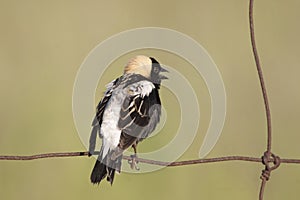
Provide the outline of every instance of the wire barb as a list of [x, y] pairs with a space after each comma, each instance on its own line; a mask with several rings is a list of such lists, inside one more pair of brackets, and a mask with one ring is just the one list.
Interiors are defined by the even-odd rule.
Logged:
[[[265, 168], [266, 169], [262, 170], [262, 174], [260, 178], [263, 180], [268, 181], [270, 177], [272, 171], [276, 169], [280, 166], [281, 162], [280, 157], [275, 155], [276, 154], [270, 153], [266, 151], [262, 157], [262, 162], [265, 166]], [[273, 163], [273, 166], [270, 166], [270, 163]]]
[[[262, 179], [261, 186], [259, 194], [259, 200], [263, 200], [264, 191], [266, 183], [270, 178], [271, 172], [272, 171], [276, 169], [280, 166], [281, 162], [281, 161], [280, 157], [270, 152], [266, 151], [262, 157], [262, 162], [265, 166], [265, 168], [266, 169], [262, 170], [262, 173], [260, 177]], [[270, 166], [270, 163], [273, 163], [273, 166]]]

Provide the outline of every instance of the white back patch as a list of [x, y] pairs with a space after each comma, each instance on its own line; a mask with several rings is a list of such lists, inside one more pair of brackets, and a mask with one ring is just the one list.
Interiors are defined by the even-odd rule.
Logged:
[[143, 98], [149, 95], [155, 87], [153, 83], [149, 81], [145, 80], [141, 81], [140, 81], [129, 86], [128, 87], [128, 94], [131, 96], [139, 95]]

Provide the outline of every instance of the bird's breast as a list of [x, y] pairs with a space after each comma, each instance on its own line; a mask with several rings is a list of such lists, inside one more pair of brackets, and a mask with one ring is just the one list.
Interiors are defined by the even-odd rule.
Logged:
[[119, 127], [118, 128], [118, 123], [120, 116], [120, 110], [124, 100], [125, 96], [124, 91], [121, 90], [123, 89], [118, 89], [113, 92], [113, 93], [107, 105], [106, 106], [103, 116], [103, 120], [101, 126], [101, 132], [103, 136], [103, 140], [104, 140], [106, 144], [104, 144], [110, 148], [108, 149], [113, 149], [117, 147], [120, 139], [121, 131]]

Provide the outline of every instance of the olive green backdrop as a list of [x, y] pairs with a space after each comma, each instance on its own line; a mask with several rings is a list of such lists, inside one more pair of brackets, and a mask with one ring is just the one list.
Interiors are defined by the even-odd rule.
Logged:
[[[250, 45], [248, 25], [248, 1], [235, 0], [195, 1], [80, 1], [76, 0], [62, 1], [8, 1], [0, 0], [0, 93], [1, 97], [0, 112], [0, 155], [27, 155], [50, 152], [85, 151], [76, 131], [72, 115], [72, 90], [77, 71], [87, 54], [98, 44], [114, 34], [133, 28], [151, 26], [170, 28], [187, 34], [204, 46], [218, 66], [224, 80], [227, 96], [227, 116], [222, 135], [209, 157], [229, 155], [246, 155], [259, 157], [265, 149], [266, 129], [263, 102]], [[260, 181], [259, 177], [263, 166], [257, 163], [231, 162], [168, 168], [151, 173], [137, 175], [124, 173], [116, 177], [113, 187], [104, 182], [99, 186], [93, 186], [89, 181], [90, 171], [95, 162], [93, 158], [83, 157], [79, 158], [60, 158], [29, 161], [0, 161], [0, 199], [37, 199], [133, 199], [239, 199], [250, 200], [257, 199]], [[299, 133], [300, 98], [299, 83], [300, 7], [300, 1], [295, 0], [281, 1], [255, 1], [255, 22], [257, 41], [270, 101], [274, 134], [273, 143], [273, 151], [282, 157], [300, 158]], [[144, 50], [122, 56], [111, 65], [101, 80], [95, 97], [96, 101], [101, 97], [105, 83], [122, 73], [122, 68], [129, 57], [138, 53], [152, 55], [165, 64], [173, 66], [189, 78], [196, 91], [201, 108], [201, 119], [197, 137], [191, 146], [180, 159], [196, 159], [210, 118], [210, 105], [208, 92], [203, 81], [186, 62], [169, 53], [156, 50]], [[266, 189], [265, 198], [274, 200], [279, 199], [299, 199], [300, 175], [300, 166], [283, 164], [272, 175]], [[179, 121], [180, 112], [177, 101], [168, 101], [173, 95], [163, 87], [162, 92], [163, 103], [170, 114], [162, 133], [140, 145], [141, 151], [162, 146], [172, 137]]]

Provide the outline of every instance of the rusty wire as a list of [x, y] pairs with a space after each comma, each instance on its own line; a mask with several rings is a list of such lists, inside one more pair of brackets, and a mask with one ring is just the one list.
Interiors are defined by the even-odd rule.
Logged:
[[[271, 149], [272, 141], [272, 134], [271, 115], [268, 98], [261, 65], [256, 45], [255, 38], [254, 26], [253, 13], [253, 8], [254, 0], [249, 0], [249, 21], [251, 44], [259, 79], [264, 102], [266, 119], [267, 123], [267, 145], [266, 150], [261, 158], [245, 156], [227, 156], [211, 158], [190, 160], [170, 162], [160, 161], [141, 158], [135, 158], [139, 162], [149, 164], [169, 167], [176, 166], [183, 166], [188, 165], [210, 163], [230, 161], [241, 161], [262, 163], [265, 167], [260, 177], [262, 180], [260, 189], [259, 194], [259, 200], [263, 200], [266, 183], [270, 178], [271, 171], [277, 169], [281, 163], [292, 164], [300, 164], [300, 159], [293, 159], [281, 158], [273, 153], [272, 153]], [[0, 160], [31, 160], [48, 158], [71, 157], [88, 156], [88, 152], [64, 152], [62, 153], [49, 153], [32, 155], [28, 156], [0, 155]], [[132, 158], [129, 156], [123, 156], [123, 159], [130, 161]]]
[[[212, 163], [216, 162], [237, 161], [255, 162], [260, 163], [262, 162], [262, 158], [246, 156], [225, 156], [221, 157], [209, 158], [203, 159], [187, 160], [183, 161], [167, 162], [141, 158], [136, 158], [137, 162], [155, 165], [171, 167], [174, 166], [182, 166], [196, 164]], [[79, 157], [88, 156], [88, 152], [64, 152], [62, 153], [51, 153], [39, 154], [27, 156], [13, 156], [15, 155], [10, 156], [6, 155], [7, 156], [0, 156], [0, 160], [32, 160], [50, 158], [72, 157]], [[281, 159], [281, 163], [292, 164], [300, 164], [300, 159]], [[130, 160], [133, 159], [129, 156], [123, 156], [124, 161], [125, 160]], [[271, 159], [271, 163], [275, 160]], [[97, 152], [94, 153], [97, 154]]]
[[[249, 22], [250, 30], [251, 44], [254, 57], [257, 70], [264, 102], [266, 118], [267, 120], [267, 146], [266, 151], [264, 154], [262, 158], [262, 162], [265, 166], [265, 170], [262, 170], [262, 174], [260, 178], [262, 179], [261, 184], [259, 195], [259, 200], [263, 200], [265, 187], [266, 183], [270, 178], [271, 172], [272, 171], [278, 168], [281, 162], [280, 157], [273, 154], [271, 150], [272, 138], [272, 134], [271, 115], [268, 98], [267, 91], [264, 80], [263, 75], [262, 69], [256, 45], [255, 38], [254, 27], [253, 12], [253, 8], [254, 0], [250, 0], [249, 3]], [[269, 166], [271, 162], [273, 162], [273, 166]], [[271, 161], [271, 158], [273, 158], [273, 161]]]
[[271, 152], [272, 128], [271, 125], [271, 116], [269, 104], [266, 87], [265, 84], [262, 70], [258, 53], [255, 40], [254, 26], [253, 15], [253, 1], [255, 0], [250, 0], [249, 7], [249, 19], [250, 33], [252, 48], [255, 61], [258, 74], [262, 92], [263, 96], [265, 109], [267, 121], [267, 152]]

